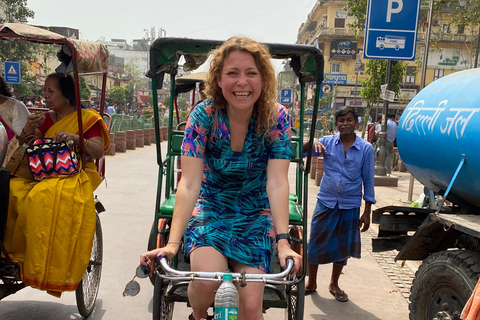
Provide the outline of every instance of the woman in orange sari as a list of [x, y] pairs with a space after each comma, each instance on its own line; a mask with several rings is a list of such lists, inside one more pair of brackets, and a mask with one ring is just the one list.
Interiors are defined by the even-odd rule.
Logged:
[[[54, 177], [37, 182], [20, 178], [12, 178], [10, 184], [9, 208], [4, 243], [10, 257], [20, 265], [23, 283], [59, 297], [63, 291], [72, 291], [76, 289], [89, 263], [96, 221], [93, 193], [102, 181], [97, 171], [94, 160], [102, 157], [109, 144], [109, 134], [103, 119], [94, 109], [82, 109], [82, 117], [85, 152], [85, 169], [73, 175]], [[45, 81], [45, 98], [49, 111], [30, 115], [22, 132], [23, 137], [34, 135], [38, 137], [52, 138], [56, 141], [73, 141], [79, 143], [79, 135], [73, 78], [68, 75], [50, 74]]]

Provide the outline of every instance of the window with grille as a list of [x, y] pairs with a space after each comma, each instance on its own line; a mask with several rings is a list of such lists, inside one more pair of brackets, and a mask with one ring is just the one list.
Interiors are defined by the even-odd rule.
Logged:
[[345, 28], [345, 19], [339, 18], [335, 18], [335, 28]]
[[330, 73], [333, 74], [340, 74], [341, 72], [341, 64], [339, 63], [331, 63], [331, 68]]
[[434, 81], [444, 76], [444, 69], [435, 69], [434, 72], [434, 79], [433, 79]]
[[411, 84], [415, 83], [415, 81], [417, 70], [416, 71], [417, 67], [415, 66], [407, 66], [406, 73], [405, 83], [407, 84]]

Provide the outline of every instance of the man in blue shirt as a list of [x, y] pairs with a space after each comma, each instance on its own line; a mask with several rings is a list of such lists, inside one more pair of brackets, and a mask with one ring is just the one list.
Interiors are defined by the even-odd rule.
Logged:
[[107, 107], [107, 112], [110, 116], [111, 115], [115, 113], [115, 107], [111, 105]]
[[395, 115], [393, 114], [389, 114], [388, 116], [386, 132], [387, 132], [386, 150], [385, 159], [386, 174], [389, 175], [391, 174], [391, 156], [393, 151], [394, 143], [396, 138], [397, 132], [397, 125], [394, 120], [395, 119]]
[[[319, 264], [333, 263], [331, 279], [329, 286], [330, 293], [339, 301], [343, 302], [348, 301], [348, 295], [338, 286], [338, 281], [343, 268], [347, 263], [349, 257], [360, 258], [361, 247], [360, 240], [360, 233], [368, 230], [370, 223], [371, 205], [376, 203], [374, 193], [374, 151], [371, 144], [357, 136], [354, 131], [358, 123], [358, 117], [354, 108], [346, 106], [339, 109], [335, 112], [335, 125], [339, 133], [332, 136], [324, 136], [319, 140], [315, 139], [313, 145], [314, 149], [322, 153], [324, 160], [324, 173], [317, 196], [317, 202], [312, 219], [308, 247], [309, 278], [305, 291], [307, 295], [316, 291], [317, 286], [316, 277]], [[360, 218], [360, 209], [362, 201], [362, 184], [365, 204], [363, 213]]]

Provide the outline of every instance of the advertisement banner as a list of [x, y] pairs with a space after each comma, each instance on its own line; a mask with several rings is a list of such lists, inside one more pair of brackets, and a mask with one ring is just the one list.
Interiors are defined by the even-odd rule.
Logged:
[[357, 49], [357, 41], [345, 40], [332, 40], [330, 44], [330, 58], [349, 58], [356, 59]]

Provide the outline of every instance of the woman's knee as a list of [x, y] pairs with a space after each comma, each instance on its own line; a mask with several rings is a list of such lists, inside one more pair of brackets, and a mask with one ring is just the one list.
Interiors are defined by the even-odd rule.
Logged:
[[240, 318], [247, 319], [258, 319], [262, 317], [263, 295], [263, 289], [260, 295], [256, 294], [251, 295], [247, 296], [243, 296], [240, 300]]
[[204, 295], [206, 296], [210, 294], [214, 297], [214, 292], [218, 289], [219, 285], [219, 283], [211, 281], [191, 281], [189, 285], [190, 290], [194, 290], [193, 291], [192, 293]]

